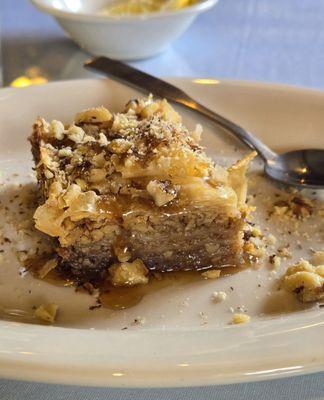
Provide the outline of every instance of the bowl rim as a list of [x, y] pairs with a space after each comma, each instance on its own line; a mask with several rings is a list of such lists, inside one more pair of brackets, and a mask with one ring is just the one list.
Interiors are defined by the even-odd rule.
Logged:
[[102, 23], [107, 22], [111, 23], [130, 22], [136, 22], [177, 16], [181, 14], [197, 14], [206, 11], [218, 3], [219, 0], [198, 0], [196, 3], [180, 9], [167, 11], [143, 14], [135, 15], [122, 15], [118, 16], [102, 15], [95, 13], [85, 13], [76, 11], [70, 11], [66, 9], [62, 10], [54, 7], [53, 6], [51, 1], [51, 5], [44, 0], [31, 0], [32, 4], [42, 11], [53, 15], [54, 17], [81, 21]]

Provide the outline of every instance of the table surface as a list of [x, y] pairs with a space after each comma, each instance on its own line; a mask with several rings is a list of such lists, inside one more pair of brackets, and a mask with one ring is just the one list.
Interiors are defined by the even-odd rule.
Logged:
[[[155, 58], [131, 63], [137, 67], [160, 76], [178, 76], [230, 78], [280, 82], [324, 89], [324, 0], [221, 0], [215, 8], [199, 17], [185, 34], [174, 43], [166, 52]], [[64, 33], [55, 21], [50, 17], [37, 11], [28, 0], [0, 0], [2, 52], [3, 84], [8, 85], [18, 77], [30, 73], [30, 68], [37, 67], [39, 72], [49, 80], [71, 79], [93, 77], [93, 74], [82, 69], [81, 65], [88, 55], [79, 49]], [[297, 400], [324, 399], [324, 373], [301, 377], [289, 378], [283, 380], [212, 387], [181, 389], [151, 389], [139, 390], [82, 388], [0, 380], [0, 400], [31, 399], [79, 399], [90, 400], [103, 399], [200, 399], [242, 399], [255, 400], [292, 399]]]

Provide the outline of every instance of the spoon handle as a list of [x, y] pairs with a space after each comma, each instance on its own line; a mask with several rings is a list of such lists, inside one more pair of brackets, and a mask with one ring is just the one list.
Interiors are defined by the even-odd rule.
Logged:
[[242, 142], [252, 149], [257, 151], [264, 161], [271, 160], [275, 158], [277, 154], [274, 152], [260, 140], [249, 132], [240, 126], [215, 112], [201, 104], [191, 99], [189, 105], [186, 100], [184, 103], [183, 99], [179, 99], [177, 102], [188, 107], [189, 108], [202, 114], [209, 119], [218, 125], [231, 133], [236, 137]]
[[228, 131], [252, 149], [257, 151], [264, 161], [270, 160], [275, 158], [276, 154], [257, 138], [243, 128], [238, 125], [197, 102], [183, 91], [169, 83], [132, 67], [119, 61], [114, 60], [102, 56], [95, 57], [86, 62], [84, 66], [89, 69], [114, 77], [115, 79], [133, 87], [141, 91], [145, 91], [154, 95], [177, 103], [182, 105], [203, 115], [221, 127]]

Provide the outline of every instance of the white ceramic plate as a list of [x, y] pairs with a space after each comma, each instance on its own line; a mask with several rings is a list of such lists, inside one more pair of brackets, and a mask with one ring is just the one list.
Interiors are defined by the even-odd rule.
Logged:
[[[6, 243], [0, 267], [0, 303], [4, 319], [0, 321], [0, 377], [84, 385], [119, 386], [138, 387], [204, 385], [263, 379], [324, 370], [324, 310], [317, 305], [302, 306], [295, 298], [278, 289], [280, 278], [286, 266], [301, 256], [310, 257], [310, 249], [320, 250], [324, 248], [323, 218], [311, 218], [292, 227], [278, 219], [267, 221], [267, 212], [275, 194], [286, 195], [260, 175], [260, 161], [256, 160], [251, 171], [251, 194], [256, 194], [255, 201], [258, 207], [255, 219], [267, 235], [271, 232], [278, 238], [277, 244], [269, 245], [269, 253], [289, 241], [292, 258], [282, 262], [281, 269], [273, 272], [269, 262], [217, 280], [196, 281], [185, 285], [175, 284], [148, 295], [137, 306], [119, 312], [105, 309], [88, 310], [95, 302], [89, 295], [77, 293], [71, 287], [60, 287], [34, 278], [28, 274], [18, 275], [20, 266], [10, 244]], [[258, 83], [219, 81], [211, 79], [172, 80], [203, 103], [238, 122], [257, 134], [269, 145], [278, 150], [307, 147], [324, 147], [324, 120], [322, 114], [324, 103], [324, 94], [318, 91]], [[15, 209], [10, 199], [22, 189], [19, 185], [32, 185], [30, 149], [26, 139], [36, 115], [69, 121], [77, 110], [100, 104], [116, 110], [137, 93], [110, 80], [81, 80], [55, 83], [23, 89], [4, 89], [0, 91], [0, 165], [1, 173], [0, 200], [2, 213], [6, 203]], [[190, 128], [199, 121], [205, 128], [203, 143], [212, 156], [226, 164], [245, 153], [246, 149], [207, 122], [188, 112], [183, 112], [185, 122]], [[23, 318], [7, 321], [6, 310], [32, 310], [32, 306], [52, 301], [61, 307], [55, 327], [22, 322]], [[232, 312], [239, 307], [251, 315], [251, 323], [244, 325], [231, 325]], [[227, 300], [217, 304], [211, 300], [212, 292], [220, 290], [227, 292]], [[11, 237], [10, 224], [0, 215], [2, 234]], [[145, 318], [145, 323], [139, 326], [132, 323], [136, 317]], [[19, 242], [20, 251], [31, 244]]]

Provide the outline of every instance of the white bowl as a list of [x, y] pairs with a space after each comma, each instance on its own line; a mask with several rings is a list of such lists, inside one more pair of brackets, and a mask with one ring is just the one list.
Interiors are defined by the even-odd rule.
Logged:
[[109, 16], [99, 12], [112, 0], [31, 0], [33, 4], [41, 10], [53, 15], [66, 32], [70, 35], [72, 39], [88, 52], [99, 55], [106, 55], [112, 58], [124, 60], [139, 59], [152, 56], [161, 52], [176, 38], [186, 30], [199, 13], [207, 10], [216, 4], [219, 0], [202, 0], [193, 5], [179, 10], [128, 16]]

